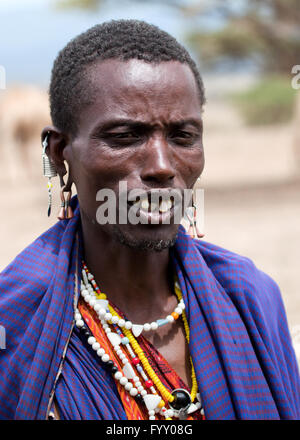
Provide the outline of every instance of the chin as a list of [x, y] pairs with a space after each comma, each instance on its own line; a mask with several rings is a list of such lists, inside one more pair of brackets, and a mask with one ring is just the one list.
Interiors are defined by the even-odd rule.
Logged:
[[138, 250], [145, 251], [151, 251], [160, 252], [166, 249], [168, 249], [174, 246], [176, 241], [178, 232], [178, 227], [176, 230], [169, 233], [159, 233], [152, 230], [151, 233], [137, 234], [132, 233], [134, 232], [125, 231], [117, 225], [113, 229], [113, 236], [115, 240], [127, 247]]

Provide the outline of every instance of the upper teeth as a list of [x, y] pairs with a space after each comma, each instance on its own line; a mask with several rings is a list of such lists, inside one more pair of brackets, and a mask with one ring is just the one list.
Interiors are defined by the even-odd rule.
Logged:
[[170, 200], [162, 200], [160, 204], [159, 210], [161, 211], [159, 212], [166, 212], [170, 210], [172, 206], [172, 201]]
[[142, 209], [146, 211], [148, 211], [150, 205], [148, 199], [143, 199], [143, 201], [142, 199], [140, 203], [141, 209]]
[[156, 212], [160, 210], [160, 206], [159, 204], [155, 202], [151, 202], [151, 212]]
[[145, 211], [148, 211], [150, 206], [151, 208], [151, 212], [159, 211], [162, 213], [169, 211], [172, 207], [173, 204], [171, 200], [161, 200], [159, 204], [155, 202], [151, 202], [151, 205], [149, 202], [147, 197], [143, 199], [135, 202], [134, 205], [136, 208], [140, 208]]

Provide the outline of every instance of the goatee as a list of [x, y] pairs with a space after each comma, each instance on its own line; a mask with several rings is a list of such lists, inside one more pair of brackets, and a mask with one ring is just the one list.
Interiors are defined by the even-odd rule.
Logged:
[[178, 233], [176, 233], [172, 238], [165, 240], [167, 239], [148, 240], [150, 239], [137, 239], [128, 234], [125, 233], [119, 229], [117, 225], [114, 225], [113, 232], [114, 232], [113, 237], [120, 243], [133, 249], [144, 251], [153, 251], [160, 252], [164, 250], [172, 247], [175, 245]]

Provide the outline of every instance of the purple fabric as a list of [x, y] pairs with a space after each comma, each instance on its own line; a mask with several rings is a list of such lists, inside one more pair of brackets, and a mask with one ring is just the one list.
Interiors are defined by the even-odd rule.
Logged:
[[111, 373], [107, 372], [105, 368], [101, 368], [99, 358], [87, 343], [86, 337], [81, 334], [79, 330], [75, 327], [72, 334], [64, 362], [64, 366], [55, 389], [55, 395], [59, 416], [61, 420], [126, 420], [127, 418], [118, 394], [115, 383]]
[[[177, 242], [171, 252], [172, 262], [177, 273], [187, 308], [191, 339], [190, 349], [207, 419], [300, 419], [300, 396], [299, 373], [289, 334], [283, 305], [278, 287], [267, 275], [257, 269], [250, 260], [203, 241], [192, 240], [180, 226]], [[86, 348], [76, 331], [72, 331], [74, 307], [74, 281], [80, 282], [76, 275], [76, 263], [80, 275], [82, 250], [76, 238], [80, 229], [80, 216], [76, 198], [74, 198], [75, 217], [71, 220], [58, 223], [22, 252], [0, 275], [0, 324], [6, 328], [6, 350], [0, 350], [0, 419], [45, 419], [50, 395], [67, 342], [71, 335], [64, 363], [63, 373], [57, 383], [57, 393], [65, 418], [74, 419], [90, 418], [107, 419], [122, 419], [126, 417], [111, 377], [91, 353], [81, 351]], [[64, 389], [68, 389], [70, 394], [60, 393]]]

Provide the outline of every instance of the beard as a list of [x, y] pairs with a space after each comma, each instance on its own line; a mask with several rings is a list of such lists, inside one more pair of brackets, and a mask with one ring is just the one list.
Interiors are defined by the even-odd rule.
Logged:
[[138, 239], [123, 231], [117, 226], [119, 225], [114, 225], [113, 230], [113, 236], [115, 240], [124, 245], [136, 250], [147, 251], [151, 251], [160, 252], [166, 249], [168, 249], [174, 246], [176, 242], [177, 238], [178, 232], [174, 233], [174, 235], [168, 239]]

